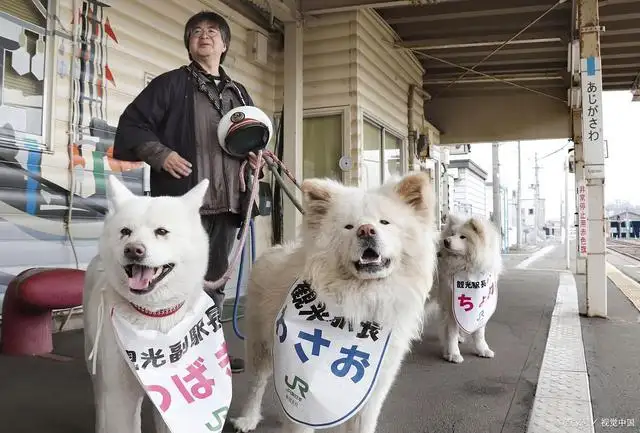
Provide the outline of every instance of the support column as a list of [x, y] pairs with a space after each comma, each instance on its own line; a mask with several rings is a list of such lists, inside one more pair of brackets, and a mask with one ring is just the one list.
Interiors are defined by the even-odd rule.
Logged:
[[501, 192], [500, 170], [499, 151], [500, 144], [495, 141], [492, 145], [492, 182], [493, 204], [493, 221], [500, 235], [500, 245], [502, 246], [504, 241], [503, 238], [503, 232], [501, 206], [501, 198], [500, 200]]
[[600, 33], [598, 9], [598, 0], [579, 0], [579, 14], [582, 102], [582, 127], [584, 170], [587, 193], [587, 291], [586, 307], [588, 316], [607, 317], [606, 240], [604, 198], [604, 151], [602, 103], [602, 74], [600, 52]]
[[[303, 25], [301, 21], [285, 22], [284, 49], [284, 119], [283, 123], [284, 131], [284, 141], [283, 162], [299, 182], [302, 183], [302, 173], [303, 157], [302, 152], [303, 122]], [[296, 239], [298, 228], [302, 221], [302, 216], [293, 203], [285, 196], [283, 208], [283, 241], [290, 241]], [[302, 200], [301, 192], [293, 186], [291, 190], [295, 193], [298, 200]]]
[[575, 248], [576, 274], [582, 275], [586, 274], [586, 255], [581, 251], [580, 244], [579, 221], [579, 189], [581, 181], [584, 180], [584, 162], [583, 153], [582, 130], [582, 113], [581, 108], [572, 109], [572, 124], [574, 148], [574, 153], [575, 171], [574, 178], [575, 182], [574, 193], [575, 212], [572, 216], [572, 220], [571, 224], [574, 225], [576, 235], [575, 244]]

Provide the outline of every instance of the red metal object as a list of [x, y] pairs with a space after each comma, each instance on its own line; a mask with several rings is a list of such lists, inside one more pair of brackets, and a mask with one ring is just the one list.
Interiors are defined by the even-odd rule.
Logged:
[[61, 268], [32, 268], [19, 273], [9, 284], [3, 302], [0, 353], [11, 355], [41, 355], [53, 352], [52, 333], [52, 310], [69, 308], [81, 305], [85, 272], [81, 270]]

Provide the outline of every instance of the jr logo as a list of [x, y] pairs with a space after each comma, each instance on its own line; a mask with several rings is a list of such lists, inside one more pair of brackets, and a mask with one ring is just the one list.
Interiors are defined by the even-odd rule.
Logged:
[[309, 385], [303, 380], [297, 376], [295, 376], [292, 383], [289, 382], [289, 379], [287, 375], [285, 375], [285, 383], [288, 387], [294, 391], [298, 389], [299, 393], [302, 398], [307, 398], [305, 397], [306, 391], [307, 393], [309, 389]]

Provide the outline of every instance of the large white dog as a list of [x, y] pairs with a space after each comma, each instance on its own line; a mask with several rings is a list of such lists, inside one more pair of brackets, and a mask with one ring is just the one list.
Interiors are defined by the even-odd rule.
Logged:
[[[96, 433], [141, 433], [141, 405], [145, 392], [119, 346], [112, 318], [113, 310], [117, 309], [121, 320], [138, 329], [167, 333], [196, 309], [196, 304], [203, 302], [203, 282], [208, 259], [208, 239], [201, 224], [199, 211], [209, 181], [205, 179], [182, 197], [152, 197], [136, 196], [111, 175], [108, 192], [109, 209], [99, 243], [99, 252], [87, 268], [83, 303], [84, 311], [85, 346], [89, 370], [92, 374], [96, 408]], [[155, 409], [155, 423], [158, 432], [169, 431], [159, 412]], [[169, 363], [169, 354], [165, 353], [162, 363]]]
[[490, 221], [476, 217], [468, 218], [452, 215], [448, 215], [446, 224], [441, 233], [438, 257], [438, 272], [432, 298], [426, 309], [435, 312], [439, 322], [439, 334], [443, 352], [443, 358], [452, 363], [460, 363], [464, 361], [459, 348], [459, 342], [464, 342], [466, 336], [471, 333], [476, 354], [481, 357], [494, 358], [494, 353], [487, 343], [485, 336], [485, 327], [497, 307], [498, 293], [497, 282], [502, 269], [502, 261], [500, 247], [500, 236], [495, 227]]
[[[248, 287], [246, 318], [246, 345], [250, 385], [249, 396], [240, 417], [231, 420], [238, 431], [247, 432], [255, 429], [261, 419], [261, 405], [266, 385], [275, 370], [276, 389], [283, 410], [287, 415], [283, 431], [301, 433], [320, 428], [326, 410], [328, 420], [342, 415], [340, 411], [351, 411], [331, 424], [350, 432], [371, 433], [375, 431], [382, 406], [413, 340], [420, 336], [425, 304], [430, 292], [435, 265], [434, 201], [431, 183], [426, 173], [411, 174], [372, 190], [349, 187], [330, 180], [310, 179], [303, 182], [305, 213], [301, 241], [295, 245], [277, 246], [263, 254], [254, 264]], [[373, 388], [363, 393], [369, 396], [364, 405], [349, 406], [363, 388], [358, 388], [359, 381], [374, 372], [378, 374]], [[368, 332], [375, 332], [369, 347], [377, 352], [376, 357], [356, 351]], [[333, 335], [341, 340], [342, 350], [337, 341], [321, 337], [332, 328], [360, 332], [356, 335]], [[386, 356], [375, 345], [386, 342]], [[356, 366], [355, 359], [358, 355], [367, 358]], [[312, 325], [310, 329], [296, 328], [300, 323]], [[340, 311], [339, 318], [328, 313]]]

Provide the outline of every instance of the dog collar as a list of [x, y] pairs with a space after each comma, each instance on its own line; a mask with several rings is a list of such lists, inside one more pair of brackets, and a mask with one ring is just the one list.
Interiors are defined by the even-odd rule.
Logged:
[[175, 313], [184, 305], [184, 301], [171, 307], [153, 311], [130, 302], [130, 304], [135, 310], [144, 315], [149, 317], [160, 318], [169, 316]]

